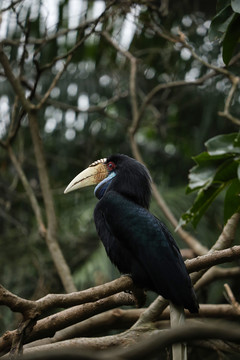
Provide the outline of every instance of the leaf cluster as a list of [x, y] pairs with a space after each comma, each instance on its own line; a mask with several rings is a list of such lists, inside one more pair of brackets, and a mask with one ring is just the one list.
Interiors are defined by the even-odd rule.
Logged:
[[237, 0], [227, 0], [229, 1], [222, 0], [218, 0], [217, 9], [217, 13], [213, 19], [211, 23], [210, 32], [210, 40], [220, 39], [222, 43], [223, 49], [223, 60], [226, 65], [228, 65], [239, 42], [240, 38], [240, 2]]
[[180, 224], [184, 225], [190, 221], [196, 226], [206, 210], [217, 196], [226, 188], [228, 188], [225, 195], [224, 202], [224, 224], [235, 213], [240, 211], [240, 203], [239, 199], [240, 193], [240, 133], [232, 133], [217, 136], [208, 140], [205, 144], [207, 150], [192, 159], [197, 163], [190, 171], [189, 176], [189, 184], [187, 188], [187, 193], [198, 191], [197, 197], [189, 210], [181, 216]]

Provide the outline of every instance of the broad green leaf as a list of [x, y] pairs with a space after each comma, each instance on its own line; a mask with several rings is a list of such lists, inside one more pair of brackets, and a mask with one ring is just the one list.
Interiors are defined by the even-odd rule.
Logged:
[[189, 184], [187, 188], [186, 192], [189, 193], [198, 189], [201, 188], [207, 189], [213, 182], [227, 182], [236, 177], [237, 175], [238, 162], [234, 159], [233, 155], [229, 154], [214, 157], [205, 154], [207, 153], [203, 153], [194, 158], [198, 165], [194, 166], [189, 173]]
[[237, 133], [230, 133], [232, 134], [220, 135], [219, 135], [215, 137], [208, 140], [205, 144], [207, 148], [208, 153], [212, 156], [230, 154], [240, 154], [240, 135]]
[[224, 183], [220, 184], [215, 185], [217, 186], [212, 186], [205, 190], [200, 190], [198, 193], [197, 197], [194, 202], [193, 206], [184, 214], [182, 216], [182, 220], [180, 223], [184, 225], [189, 222], [191, 222], [192, 223], [194, 227], [196, 227], [201, 218], [206, 211], [207, 209], [219, 193], [224, 189], [225, 185]]
[[215, 40], [221, 38], [227, 29], [232, 20], [234, 16], [234, 14], [232, 10], [231, 5], [229, 4], [219, 11], [213, 19], [209, 30], [209, 36], [210, 40]]
[[197, 196], [191, 209], [182, 217], [185, 222], [191, 221], [195, 227], [207, 209], [216, 197], [225, 187], [231, 181], [236, 178], [237, 174], [238, 164], [234, 159], [227, 159], [219, 166], [216, 169], [212, 168], [213, 169], [208, 168], [198, 167], [197, 171], [194, 169], [194, 177], [190, 178], [194, 182], [188, 186], [189, 190], [188, 192], [201, 188]]
[[239, 13], [240, 13], [240, 1], [238, 0], [231, 0], [231, 6], [234, 12]]
[[[193, 160], [199, 165], [207, 166], [206, 165], [212, 166], [213, 164], [221, 164], [221, 163], [224, 158], [228, 158], [232, 156], [232, 154], [227, 154], [211, 155], [207, 152], [203, 152], [198, 155], [193, 157]], [[213, 165], [215, 166], [217, 165]]]
[[196, 190], [202, 187], [207, 188], [212, 182], [216, 173], [217, 169], [216, 167], [206, 166], [199, 166], [197, 165], [190, 170], [189, 177], [189, 185], [187, 189], [187, 193], [192, 192], [190, 191]]
[[226, 183], [237, 177], [237, 174], [238, 162], [235, 161], [234, 158], [230, 158], [232, 159], [225, 160], [218, 168], [214, 177], [214, 182], [226, 182]]
[[[189, 177], [189, 184], [187, 188], [187, 193], [197, 190], [199, 190], [193, 205], [182, 217], [179, 225], [184, 225], [188, 222], [191, 221], [194, 226], [196, 226], [203, 214], [219, 193], [228, 185], [234, 182], [240, 175], [240, 136], [237, 132], [225, 135], [219, 135], [208, 140], [205, 145], [206, 145], [208, 152], [204, 152], [193, 158], [197, 165], [190, 170]], [[226, 212], [226, 218], [233, 214], [229, 212]], [[235, 205], [233, 211], [237, 210]], [[230, 198], [231, 192], [229, 192], [229, 200]]]
[[223, 41], [223, 61], [227, 66], [232, 57], [235, 49], [239, 41], [240, 37], [240, 16], [239, 14], [235, 14], [230, 23], [225, 34]]
[[239, 211], [240, 211], [240, 183], [239, 179], [235, 179], [235, 180], [231, 182], [231, 184], [228, 189], [225, 196], [224, 205], [224, 222], [226, 223], [229, 218], [235, 213]]

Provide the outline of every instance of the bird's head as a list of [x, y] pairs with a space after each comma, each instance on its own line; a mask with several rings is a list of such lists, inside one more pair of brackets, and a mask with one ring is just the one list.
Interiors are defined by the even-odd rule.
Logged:
[[94, 162], [87, 168], [77, 175], [70, 183], [67, 187], [64, 192], [65, 193], [92, 185], [96, 185], [94, 192], [97, 198], [101, 199], [107, 191], [115, 191], [133, 201], [143, 207], [148, 208], [149, 206], [151, 191], [151, 178], [148, 171], [144, 165], [134, 159], [122, 154], [116, 154]]

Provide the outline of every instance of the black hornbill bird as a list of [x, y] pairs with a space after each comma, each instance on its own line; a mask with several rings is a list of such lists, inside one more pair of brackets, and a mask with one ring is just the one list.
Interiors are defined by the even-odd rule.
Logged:
[[94, 218], [97, 231], [111, 261], [119, 269], [120, 273], [131, 275], [135, 285], [141, 288], [151, 290], [169, 300], [174, 304], [182, 306], [193, 313], [198, 311], [198, 304], [192, 284], [178, 247], [175, 241], [167, 228], [162, 222], [149, 212], [149, 206], [151, 194], [151, 178], [146, 167], [134, 159], [122, 154], [117, 154], [94, 162], [90, 166], [75, 177], [66, 188], [65, 193], [91, 185], [96, 185], [94, 193], [99, 200], [94, 211]]

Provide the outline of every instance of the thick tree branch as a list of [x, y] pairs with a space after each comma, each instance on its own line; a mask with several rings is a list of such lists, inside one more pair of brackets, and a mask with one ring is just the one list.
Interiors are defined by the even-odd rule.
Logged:
[[[113, 306], [115, 299], [112, 294], [104, 303], [104, 299], [98, 300], [94, 303], [79, 305], [67, 310], [63, 311], [58, 314], [53, 315], [39, 321], [34, 328], [36, 333], [31, 333], [29, 339], [33, 340], [48, 336], [52, 336], [57, 330], [94, 315], [99, 308], [103, 311], [116, 306], [116, 302]], [[240, 246], [236, 246], [229, 249], [218, 251], [190, 260], [186, 261], [186, 265], [189, 272], [196, 271], [206, 267], [208, 268], [213, 265], [234, 260], [240, 258]], [[145, 324], [156, 320], [167, 305], [167, 301], [160, 297], [159, 296], [141, 316], [133, 328], [138, 328]], [[1, 303], [9, 306], [15, 311], [20, 310], [22, 305], [22, 311], [28, 311], [28, 307], [32, 309], [32, 303], [15, 297], [8, 292], [4, 292], [3, 288], [3, 296], [1, 296]], [[9, 344], [11, 340], [10, 332], [0, 340], [0, 350], [6, 349], [6, 340]], [[131, 278], [125, 277], [115, 281], [120, 281], [122, 286], [131, 286]], [[60, 306], [59, 305], [67, 300], [62, 297], [57, 295], [53, 304]], [[50, 300], [44, 309], [51, 308], [53, 299], [49, 296], [42, 300], [43, 304], [46, 300]], [[117, 300], [117, 304], [122, 301], [126, 303], [126, 298], [123, 297]], [[73, 294], [69, 294], [70, 304], [74, 304], [70, 299]], [[79, 302], [79, 294], [75, 294], [73, 298], [76, 296]], [[36, 311], [36, 306], [37, 302], [34, 302], [34, 311]], [[90, 295], [92, 290], [86, 292]], [[41, 300], [38, 302], [41, 304]], [[128, 300], [131, 302], [134, 300]]]
[[121, 356], [127, 359], [145, 359], [150, 356], [157, 355], [160, 349], [178, 342], [188, 342], [192, 340], [199, 339], [209, 339], [207, 338], [220, 339], [233, 341], [240, 342], [239, 327], [228, 323], [222, 324], [223, 327], [219, 327], [219, 325], [209, 323], [202, 325], [193, 325], [187, 324], [181, 327], [172, 329], [168, 331], [164, 332], [161, 331], [155, 334], [152, 334], [150, 338], [145, 339], [130, 348], [113, 351], [111, 355], [115, 358], [115, 356]]
[[[75, 306], [68, 309], [47, 317], [38, 321], [32, 330], [26, 333], [23, 342], [30, 342], [35, 340], [54, 336], [55, 332], [88, 318], [99, 313], [119, 306], [128, 305], [135, 305], [135, 300], [134, 296], [123, 292], [93, 302]], [[17, 330], [11, 332], [7, 332], [0, 340], [0, 354], [9, 350], [13, 339], [16, 335]]]
[[216, 242], [213, 246], [211, 250], [211, 251], [220, 250], [230, 247], [235, 238], [236, 233], [237, 229], [240, 219], [240, 213], [235, 213], [229, 218], [220, 235]]
[[[94, 316], [81, 322], [59, 331], [55, 334], [53, 338], [42, 339], [25, 345], [25, 348], [53, 343], [73, 338], [87, 336], [96, 336], [108, 330], [130, 329], [129, 327], [133, 326], [140, 316], [145, 310], [144, 308], [136, 309], [131, 309], [125, 310], [117, 308]], [[199, 317], [201, 319], [205, 318], [234, 320], [240, 317], [239, 311], [231, 305], [223, 304], [217, 305], [219, 304], [210, 305], [212, 304], [201, 304], [200, 307], [199, 315], [191, 314], [186, 311], [186, 317], [189, 318]], [[164, 320], [169, 320], [169, 307], [164, 310], [158, 318], [155, 318], [154, 327], [161, 328], [165, 325], [162, 325]]]
[[234, 278], [239, 278], [240, 276], [240, 267], [222, 268], [217, 266], [213, 266], [200, 278], [196, 284], [195, 287], [196, 290], [205, 286], [214, 281], [219, 280], [217, 279]]
[[217, 265], [223, 263], [231, 262], [239, 258], [240, 256], [240, 246], [234, 246], [234, 247], [222, 250], [212, 252], [202, 256], [199, 256], [194, 259], [186, 260], [186, 266], [188, 270], [189, 273], [198, 271], [202, 269], [208, 268], [214, 265]]
[[[37, 360], [48, 358], [49, 359], [64, 359], [63, 355], [69, 359], [82, 359], [79, 355], [79, 351], [91, 347], [96, 349], [125, 344], [125, 347], [120, 347], [106, 351], [98, 352], [89, 352], [84, 353], [84, 359], [145, 359], [158, 354], [160, 350], [173, 344], [179, 342], [188, 342], [199, 339], [218, 339], [240, 343], [240, 327], [234, 324], [226, 322], [221, 322], [221, 326], [213, 322], [204, 324], [192, 324], [188, 323], [181, 327], [165, 331], [144, 331], [143, 328], [141, 332], [134, 330], [127, 332], [129, 333], [120, 334], [117, 338], [113, 336], [108, 338], [76, 339], [60, 343], [55, 345], [53, 344], [26, 350], [26, 354], [21, 358], [25, 360], [30, 359], [34, 359], [34, 353], [38, 354]], [[129, 346], [131, 342], [133, 345]]]
[[127, 289], [131, 289], [133, 285], [131, 277], [127, 276], [123, 276], [119, 278], [108, 283], [84, 290], [79, 292], [75, 292], [67, 294], [49, 294], [39, 300], [35, 301], [26, 300], [15, 295], [10, 292], [0, 285], [0, 305], [4, 305], [9, 307], [13, 311], [22, 313], [23, 315], [27, 312], [30, 313], [32, 312], [34, 317], [37, 314], [43, 314], [48, 311], [54, 308], [66, 308], [88, 302], [93, 302], [98, 300], [109, 296]]

